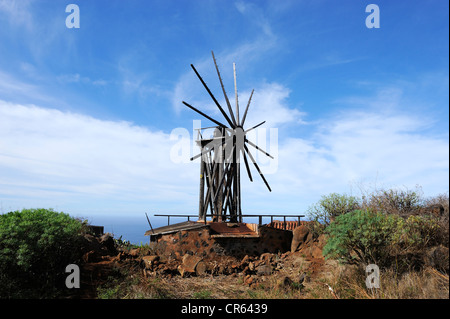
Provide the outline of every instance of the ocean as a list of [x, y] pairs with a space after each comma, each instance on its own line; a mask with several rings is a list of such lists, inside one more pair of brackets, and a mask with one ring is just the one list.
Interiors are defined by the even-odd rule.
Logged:
[[[92, 225], [103, 226], [105, 233], [111, 233], [115, 239], [121, 239], [137, 245], [149, 243], [149, 236], [144, 235], [146, 231], [150, 229], [150, 228], [144, 213], [142, 217], [130, 216], [125, 217], [119, 216], [95, 216], [88, 218], [88, 222]], [[148, 216], [153, 228], [155, 228], [167, 225], [167, 218], [161, 217]], [[186, 220], [182, 218], [178, 218], [175, 220], [171, 220], [171, 223], [180, 222]]]
[[[112, 233], [115, 239], [121, 239], [137, 245], [149, 243], [149, 236], [144, 235], [146, 231], [150, 229], [150, 227], [144, 213], [141, 217], [133, 216], [95, 216], [87, 219], [91, 225], [104, 226], [104, 232]], [[149, 214], [149, 218], [153, 228], [155, 228], [167, 225], [167, 217], [156, 217]], [[187, 217], [171, 217], [170, 224], [186, 221]], [[254, 223], [258, 222], [258, 218], [244, 218], [244, 222]], [[270, 218], [265, 217], [263, 220], [263, 224], [270, 222]], [[297, 220], [295, 219], [289, 218], [289, 220]], [[195, 218], [190, 220], [196, 220]], [[282, 221], [282, 218], [278, 219]]]

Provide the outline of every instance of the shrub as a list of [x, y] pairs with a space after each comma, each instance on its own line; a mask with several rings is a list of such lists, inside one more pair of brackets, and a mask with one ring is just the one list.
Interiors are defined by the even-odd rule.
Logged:
[[422, 190], [417, 186], [415, 191], [409, 190], [393, 189], [383, 190], [377, 190], [370, 194], [362, 196], [362, 203], [361, 205], [363, 209], [368, 209], [374, 211], [379, 211], [390, 214], [394, 214], [406, 217], [412, 214], [419, 213], [424, 204], [424, 200], [422, 197]]
[[335, 222], [331, 223], [325, 231], [329, 236], [326, 245], [324, 246], [323, 253], [326, 257], [336, 258], [352, 264], [367, 264], [374, 263], [381, 266], [382, 262], [386, 260], [388, 248], [391, 243], [391, 237], [397, 227], [398, 220], [392, 216], [385, 215], [381, 213], [364, 210], [357, 210], [346, 214], [341, 215], [336, 218]]
[[68, 264], [76, 262], [80, 256], [79, 241], [83, 225], [80, 221], [73, 218], [66, 214], [53, 211], [52, 209], [25, 209], [21, 211], [10, 212], [0, 216], [0, 297], [7, 298], [33, 298], [52, 297], [56, 294], [59, 287], [64, 286], [65, 268]]
[[343, 214], [353, 211], [359, 207], [358, 201], [356, 197], [345, 195], [341, 195], [336, 193], [332, 193], [323, 197], [315, 204], [309, 207], [307, 211], [308, 218], [317, 223], [312, 223], [312, 225], [316, 225], [319, 223], [325, 226], [329, 225], [335, 218]]
[[411, 216], [405, 219], [400, 216], [367, 210], [357, 210], [337, 217], [335, 221], [329, 225], [325, 232], [330, 236], [322, 252], [326, 257], [336, 258], [352, 264], [376, 264], [380, 267], [387, 267], [395, 264], [398, 270], [407, 267], [414, 267], [416, 263], [420, 263], [423, 256], [426, 252], [425, 248], [436, 243], [436, 234], [439, 226], [437, 219], [427, 216]]
[[439, 243], [446, 247], [449, 247], [449, 198], [448, 194], [441, 194], [426, 200], [426, 209], [429, 211], [433, 211], [433, 209], [438, 208], [440, 210], [438, 218], [439, 222], [439, 228], [436, 234], [438, 244]]

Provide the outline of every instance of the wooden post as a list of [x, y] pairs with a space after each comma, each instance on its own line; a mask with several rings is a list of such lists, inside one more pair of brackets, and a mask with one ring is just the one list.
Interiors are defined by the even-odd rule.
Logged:
[[[205, 179], [204, 174], [205, 168], [205, 164], [203, 160], [203, 156], [202, 155], [200, 162], [200, 182], [199, 201], [199, 220], [205, 220], [204, 207], [205, 202], [204, 201], [204, 189]], [[201, 152], [203, 152], [203, 148], [201, 148]]]
[[[237, 151], [235, 147], [233, 154], [233, 161], [232, 165], [234, 166], [233, 178], [232, 183], [233, 181], [232, 208], [230, 211], [230, 221], [233, 222], [237, 222], [238, 200], [237, 195], [238, 197], [238, 191], [237, 168], [236, 153]], [[233, 145], [237, 144], [236, 143], [236, 136], [233, 136]]]

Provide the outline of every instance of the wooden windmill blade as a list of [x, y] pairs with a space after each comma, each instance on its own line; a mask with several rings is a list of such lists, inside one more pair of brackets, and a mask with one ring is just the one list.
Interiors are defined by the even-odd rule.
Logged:
[[[204, 170], [207, 178], [201, 178], [199, 216], [205, 217], [209, 207], [212, 219], [236, 221], [242, 221], [241, 200], [240, 165], [242, 155], [249, 180], [253, 180], [247, 156], [248, 156], [270, 192], [270, 187], [260, 168], [248, 148], [247, 144], [273, 159], [271, 155], [254, 143], [248, 140], [246, 134], [264, 124], [264, 121], [246, 130], [243, 127], [246, 119], [254, 91], [252, 90], [242, 118], [240, 119], [236, 71], [236, 66], [233, 62], [233, 71], [235, 95], [235, 113], [233, 111], [224, 86], [214, 54], [212, 51], [213, 60], [227, 106], [229, 114], [223, 109], [203, 79], [191, 63], [191, 67], [227, 122], [228, 126], [211, 117], [189, 104], [183, 101], [183, 104], [217, 125], [219, 129], [212, 139], [204, 139], [201, 134], [198, 143], [202, 149], [200, 153], [192, 157], [191, 160], [201, 157], [201, 175]], [[206, 184], [207, 190], [205, 198], [203, 192], [202, 183]]]
[[230, 116], [235, 126], [237, 125], [235, 119], [233, 111], [229, 100], [224, 87], [222, 79], [220, 75], [219, 69], [217, 65], [213, 51], [212, 50], [212, 55], [215, 66], [218, 76], [221, 86], [228, 109], [230, 113]]
[[211, 98], [212, 98], [216, 105], [219, 109], [227, 121], [230, 125], [230, 126], [234, 128], [235, 126], [231, 121], [225, 112], [216, 99], [204, 81], [195, 68], [193, 64], [191, 64], [191, 68], [192, 68], [203, 85], [209, 94]]

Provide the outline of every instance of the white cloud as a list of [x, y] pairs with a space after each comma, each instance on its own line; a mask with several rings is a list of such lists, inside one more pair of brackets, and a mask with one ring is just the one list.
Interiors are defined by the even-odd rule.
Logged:
[[[174, 143], [166, 132], [154, 131], [125, 122], [104, 121], [87, 116], [34, 106], [26, 106], [0, 101], [0, 174], [2, 178], [0, 182], [0, 193], [3, 201], [7, 198], [16, 198], [18, 203], [22, 199], [28, 202], [43, 201], [52, 208], [53, 203], [70, 203], [78, 201], [102, 201], [114, 210], [114, 202], [120, 200], [144, 203], [166, 201], [166, 207], [177, 207], [191, 203], [195, 206], [194, 191], [198, 188], [192, 181], [196, 181], [197, 165], [193, 163], [185, 164], [174, 164], [170, 159], [170, 150]], [[196, 169], [185, 169], [193, 165]]]
[[[287, 211], [294, 212], [303, 211], [321, 196], [332, 192], [345, 193], [355, 191], [359, 183], [368, 184], [375, 183], [379, 186], [389, 188], [405, 187], [412, 189], [417, 185], [422, 186], [426, 196], [431, 196], [446, 192], [449, 188], [449, 152], [448, 135], [439, 136], [423, 133], [424, 129], [430, 126], [429, 122], [416, 115], [393, 112], [353, 111], [330, 120], [316, 127], [310, 127], [315, 131], [309, 140], [296, 137], [280, 141], [278, 152], [278, 169], [276, 173], [266, 176], [274, 192], [266, 196], [285, 206]], [[242, 187], [252, 193], [251, 198], [255, 200], [265, 191], [261, 185], [247, 185]]]
[[[61, 205], [77, 205], [79, 201], [101, 206], [96, 208], [124, 211], [132, 207], [140, 213], [148, 205], [158, 212], [179, 213], [196, 213], [198, 193], [198, 162], [174, 164], [169, 157], [175, 143], [166, 132], [154, 131], [126, 122], [106, 121], [79, 114], [0, 101], [0, 201], [4, 207], [14, 199], [16, 203], [27, 203], [35, 208], [38, 202], [52, 207], [54, 201]], [[245, 213], [301, 213], [321, 196], [332, 192], [347, 193], [359, 182], [376, 182], [381, 186], [414, 188], [417, 184], [422, 186], [426, 196], [448, 191], [449, 159], [448, 132], [437, 135], [429, 130], [434, 120], [419, 115], [400, 111], [399, 105], [403, 103], [402, 92], [394, 89], [381, 89], [369, 102], [367, 109], [353, 108], [317, 123], [309, 123], [310, 135], [307, 139], [298, 136], [284, 137], [278, 141], [278, 152], [265, 148], [276, 157], [277, 169], [274, 173], [263, 171], [272, 189], [270, 194], [252, 164], [253, 183], [249, 182], [243, 165], [241, 174], [243, 206]], [[278, 127], [282, 130], [288, 124], [290, 131], [303, 124], [303, 113], [289, 107], [287, 100], [290, 90], [276, 83], [265, 83], [256, 88], [248, 116], [247, 128], [263, 119], [268, 121], [266, 127]], [[363, 100], [351, 97], [343, 100], [353, 105], [359, 105]], [[264, 156], [258, 156], [257, 160], [264, 169]], [[245, 101], [250, 92], [243, 92], [241, 101]], [[254, 155], [259, 154], [256, 150], [250, 149]]]
[[[297, 109], [290, 108], [286, 100], [289, 96], [291, 90], [277, 83], [263, 83], [255, 89], [247, 115], [245, 123], [245, 127], [248, 128], [258, 124], [263, 121], [266, 121], [263, 127], [270, 128], [278, 128], [283, 125], [288, 124], [306, 124], [303, 120], [305, 113], [300, 111]], [[242, 117], [248, 102], [251, 92], [246, 91], [241, 93], [239, 98], [240, 112], [240, 116]]]

